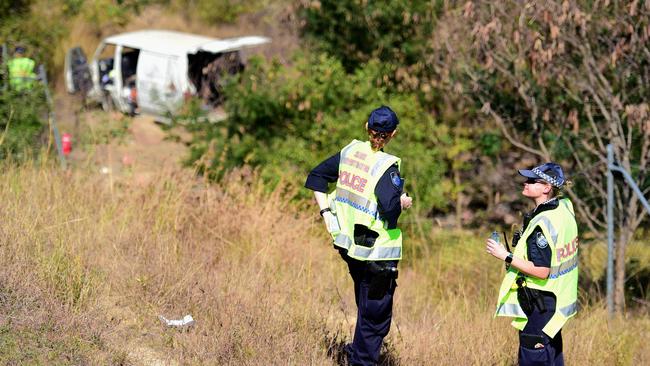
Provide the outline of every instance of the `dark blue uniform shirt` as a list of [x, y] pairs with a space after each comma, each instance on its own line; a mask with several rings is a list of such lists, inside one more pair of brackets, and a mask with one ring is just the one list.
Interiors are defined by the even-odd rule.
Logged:
[[[378, 211], [380, 216], [387, 224], [387, 229], [393, 229], [397, 227], [397, 220], [401, 213], [401, 204], [400, 199], [403, 189], [397, 166], [393, 165], [387, 169], [379, 180], [375, 188], [374, 192], [378, 200]], [[336, 182], [338, 178], [339, 165], [340, 161], [340, 151], [322, 162], [311, 171], [308, 176], [305, 183], [305, 187], [312, 190], [325, 193], [328, 193], [328, 184]], [[395, 182], [400, 181], [398, 186]]]
[[[528, 259], [533, 262], [535, 266], [551, 268], [551, 257], [552, 253], [547, 241], [540, 227], [535, 227], [533, 233], [526, 239]], [[559, 200], [555, 198], [540, 205], [534, 210], [524, 216], [524, 226], [522, 230], [524, 232], [532, 219], [538, 214], [547, 210], [552, 210], [557, 208], [559, 204]]]

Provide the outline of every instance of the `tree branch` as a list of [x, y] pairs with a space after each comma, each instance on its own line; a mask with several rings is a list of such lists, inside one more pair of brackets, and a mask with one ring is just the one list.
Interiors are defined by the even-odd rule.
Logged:
[[[591, 106], [587, 103], [585, 103], [585, 112], [588, 118], [591, 127], [599, 147], [602, 152], [606, 151], [606, 147], [602, 140], [602, 137], [597, 127], [592, 114], [591, 110]], [[599, 154], [599, 159], [603, 161], [606, 161], [606, 157], [602, 155]]]
[[572, 200], [576, 203], [575, 207], [580, 214], [587, 219], [585, 222], [591, 231], [597, 233], [599, 232], [599, 229], [594, 226], [598, 224], [601, 228], [606, 226], [606, 224], [595, 216], [589, 205], [575, 194], [572, 189], [568, 189], [567, 192]]
[[530, 147], [519, 141], [514, 139], [509, 132], [502, 118], [490, 108], [489, 104], [486, 104], [487, 111], [494, 119], [501, 130], [503, 134], [510, 143], [514, 146], [525, 151], [538, 156], [545, 158], [544, 152]]

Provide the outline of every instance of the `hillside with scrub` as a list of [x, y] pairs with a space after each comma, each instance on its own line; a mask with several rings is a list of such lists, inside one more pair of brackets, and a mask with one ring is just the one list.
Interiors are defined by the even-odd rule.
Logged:
[[[507, 319], [493, 317], [504, 265], [485, 253], [485, 240], [494, 229], [511, 234], [532, 206], [522, 195], [516, 170], [552, 160], [563, 164], [573, 183], [567, 195], [574, 201], [580, 233], [579, 313], [563, 330], [566, 364], [638, 365], [650, 363], [650, 260], [648, 212], [621, 175], [615, 174], [615, 316], [609, 316], [606, 301], [607, 236], [606, 195], [606, 145], [613, 145], [616, 162], [630, 173], [647, 199], [650, 191], [650, 91], [650, 1], [479, 2], [475, 1], [314, 1], [302, 0], [216, 1], [0, 0], [0, 40], [10, 51], [20, 44], [47, 72], [54, 103], [48, 107], [42, 84], [27, 93], [0, 87], [0, 203], [0, 364], [125, 365], [336, 365], [342, 362], [344, 344], [351, 342], [356, 316], [354, 293], [346, 267], [333, 247], [310, 191], [302, 187], [309, 170], [353, 139], [365, 139], [364, 123], [377, 105], [390, 105], [400, 118], [399, 133], [386, 150], [402, 158], [405, 188], [415, 200], [413, 208], [403, 212], [399, 222], [405, 237], [390, 332], [382, 349], [381, 365], [516, 365], [518, 338]], [[213, 124], [198, 99], [190, 99], [169, 125], [155, 125], [151, 117], [108, 113], [65, 93], [62, 74], [66, 49], [79, 44], [90, 56], [99, 40], [111, 34], [149, 28], [167, 29], [219, 37], [257, 34], [272, 37], [272, 43], [247, 56], [245, 71], [224, 81], [223, 121]], [[76, 140], [65, 170], [58, 164], [52, 127], [53, 117], [62, 132], [71, 132]], [[196, 324], [179, 328], [165, 326], [158, 316], [177, 320], [190, 313]]]

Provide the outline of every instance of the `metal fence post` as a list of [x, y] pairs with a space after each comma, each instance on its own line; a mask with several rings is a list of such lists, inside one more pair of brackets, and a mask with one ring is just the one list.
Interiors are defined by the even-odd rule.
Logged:
[[53, 130], [54, 137], [58, 155], [60, 160], [61, 165], [64, 170], [67, 166], [65, 157], [63, 153], [60, 134], [56, 123], [56, 119], [54, 113], [54, 104], [49, 91], [49, 87], [45, 70], [44, 66], [40, 65], [38, 70], [39, 72], [38, 76], [44, 86], [44, 90], [48, 107], [48, 118]]
[[[615, 257], [614, 226], [614, 192], [613, 171], [620, 172], [639, 200], [650, 215], [650, 204], [630, 174], [627, 170], [614, 163], [613, 145], [609, 144], [607, 146], [607, 223], [608, 245], [607, 289], [607, 306], [610, 317], [614, 314], [614, 303], [613, 299], [614, 295], [614, 261]], [[625, 258], [619, 258], [619, 260], [625, 260]]]
[[614, 254], [614, 225], [613, 221], [614, 201], [613, 197], [614, 191], [613, 174], [611, 168], [614, 163], [613, 148], [611, 144], [607, 144], [607, 227], [608, 249], [607, 274], [607, 310], [610, 317], [612, 317], [614, 312], [613, 291], [613, 287], [614, 283], [613, 278]]

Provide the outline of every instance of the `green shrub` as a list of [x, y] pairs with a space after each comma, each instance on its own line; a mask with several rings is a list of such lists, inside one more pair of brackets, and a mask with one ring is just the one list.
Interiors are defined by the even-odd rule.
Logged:
[[349, 72], [374, 58], [402, 66], [412, 65], [421, 62], [428, 49], [429, 39], [434, 29], [435, 19], [441, 8], [441, 1], [409, 0], [384, 0], [378, 1], [323, 0], [319, 1], [303, 1], [299, 14], [304, 23], [303, 35], [319, 49], [339, 59]]

